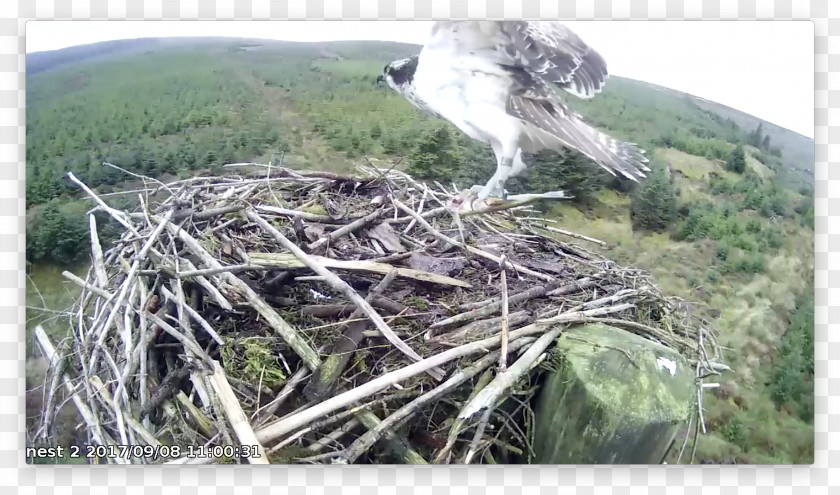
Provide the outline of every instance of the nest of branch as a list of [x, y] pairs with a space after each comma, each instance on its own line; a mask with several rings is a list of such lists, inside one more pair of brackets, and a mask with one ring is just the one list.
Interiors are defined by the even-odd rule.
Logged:
[[[132, 463], [321, 463], [528, 462], [532, 457], [533, 399], [557, 334], [570, 325], [599, 320], [674, 348], [697, 366], [698, 378], [718, 371], [716, 339], [702, 320], [681, 310], [681, 301], [663, 296], [643, 271], [622, 267], [580, 245], [594, 240], [555, 228], [528, 200], [481, 204], [459, 214], [446, 205], [455, 192], [427, 186], [400, 172], [364, 167], [358, 177], [270, 168], [232, 177], [199, 177], [167, 184], [148, 184], [137, 212], [115, 211], [71, 175], [72, 179], [126, 230], [120, 239], [102, 251], [91, 214], [92, 265], [85, 281], [67, 274], [82, 289], [69, 324], [68, 346], [56, 351], [41, 330], [35, 332], [54, 368], [47, 392], [70, 391], [93, 444], [121, 447], [100, 461]], [[48, 438], [57, 400], [47, 400], [42, 434]]]

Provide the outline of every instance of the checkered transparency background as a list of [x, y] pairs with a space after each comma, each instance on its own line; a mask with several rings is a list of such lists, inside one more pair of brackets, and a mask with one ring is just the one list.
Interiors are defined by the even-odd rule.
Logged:
[[[61, 492], [86, 493], [89, 485], [96, 492], [118, 493], [146, 489], [151, 493], [173, 492], [200, 493], [215, 487], [227, 492], [250, 487], [271, 486], [299, 493], [358, 493], [363, 488], [378, 487], [393, 494], [404, 487], [431, 494], [461, 485], [504, 494], [534, 489], [555, 491], [556, 487], [579, 486], [591, 493], [612, 487], [651, 487], [663, 494], [666, 487], [693, 492], [706, 491], [733, 493], [740, 486], [760, 487], [752, 492], [763, 493], [776, 489], [789, 493], [828, 493], [828, 486], [840, 487], [840, 399], [828, 395], [840, 393], [840, 337], [829, 338], [829, 316], [840, 324], [840, 311], [829, 311], [829, 301], [840, 295], [840, 253], [829, 255], [829, 248], [840, 249], [840, 223], [829, 223], [828, 213], [840, 214], [840, 43], [840, 2], [835, 0], [803, 1], [779, 0], [570, 0], [521, 2], [494, 0], [452, 2], [392, 0], [297, 1], [275, 0], [253, 1], [95, 0], [88, 2], [65, 0], [0, 0], [0, 487], [18, 487], [21, 493], [40, 493], [53, 487]], [[26, 466], [24, 458], [24, 362], [25, 276], [24, 272], [25, 226], [25, 118], [24, 71], [25, 21], [29, 19], [429, 19], [449, 17], [493, 18], [636, 19], [812, 19], [815, 25], [816, 223], [816, 449], [814, 466], [686, 466], [622, 467], [597, 466], [459, 467], [298, 467], [274, 466], [270, 468], [232, 467], [67, 467]]]

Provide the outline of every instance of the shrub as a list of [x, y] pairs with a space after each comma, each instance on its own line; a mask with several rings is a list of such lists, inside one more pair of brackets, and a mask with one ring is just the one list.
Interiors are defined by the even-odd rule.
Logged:
[[722, 272], [732, 274], [755, 274], [764, 272], [765, 268], [765, 263], [764, 256], [757, 252], [747, 252], [735, 257], [728, 257], [722, 268]]
[[720, 433], [731, 443], [746, 451], [748, 446], [748, 428], [742, 421], [736, 413], [727, 422], [723, 427]]
[[692, 241], [706, 238], [719, 240], [725, 237], [730, 228], [725, 214], [722, 209], [719, 209], [708, 203], [701, 203], [690, 206], [686, 221], [681, 228], [675, 235], [675, 240], [685, 240]]

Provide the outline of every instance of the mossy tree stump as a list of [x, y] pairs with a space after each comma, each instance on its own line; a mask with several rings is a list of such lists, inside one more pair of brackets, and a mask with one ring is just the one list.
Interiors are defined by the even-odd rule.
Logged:
[[682, 424], [688, 421], [696, 394], [693, 370], [676, 351], [626, 331], [600, 324], [588, 324], [569, 328], [558, 337], [557, 346], [559, 369], [549, 373], [536, 404], [535, 446], [535, 463], [547, 464], [660, 463]]

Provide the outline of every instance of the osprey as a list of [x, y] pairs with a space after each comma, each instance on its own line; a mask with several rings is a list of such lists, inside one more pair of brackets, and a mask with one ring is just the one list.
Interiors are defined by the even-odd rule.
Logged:
[[470, 137], [490, 144], [498, 161], [495, 173], [478, 193], [476, 198], [504, 197], [506, 180], [527, 170], [521, 156], [523, 151], [534, 153], [544, 149], [560, 150], [568, 147], [580, 151], [614, 175], [619, 174], [633, 180], [645, 177], [644, 172], [649, 171], [642, 151], [633, 144], [618, 141], [586, 124], [580, 115], [571, 111], [552, 88], [557, 87], [580, 98], [590, 98], [601, 91], [608, 76], [605, 60], [567, 27], [557, 22], [511, 21], [440, 21], [433, 25], [430, 38], [419, 55], [389, 63], [378, 78], [405, 97], [415, 106], [431, 114], [449, 121]]

